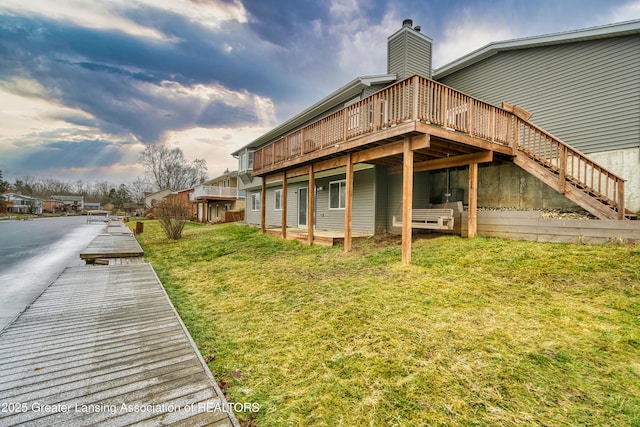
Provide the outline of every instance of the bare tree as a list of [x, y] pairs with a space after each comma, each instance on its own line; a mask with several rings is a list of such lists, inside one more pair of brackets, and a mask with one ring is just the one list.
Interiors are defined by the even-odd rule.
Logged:
[[164, 231], [166, 236], [170, 239], [177, 240], [181, 238], [183, 229], [186, 222], [190, 219], [191, 211], [189, 204], [178, 197], [171, 195], [164, 198], [154, 209], [160, 221], [161, 226]]
[[190, 188], [196, 185], [201, 178], [205, 178], [207, 169], [206, 162], [202, 159], [197, 159], [191, 162], [187, 162], [181, 149], [179, 148], [169, 149], [166, 147], [158, 145], [148, 145], [141, 154], [139, 161], [144, 166], [149, 177], [159, 190], [163, 189], [180, 190]]
[[153, 185], [150, 180], [146, 177], [136, 177], [136, 179], [127, 186], [129, 193], [131, 197], [134, 202], [140, 202], [144, 201], [144, 197], [146, 192], [152, 192]]

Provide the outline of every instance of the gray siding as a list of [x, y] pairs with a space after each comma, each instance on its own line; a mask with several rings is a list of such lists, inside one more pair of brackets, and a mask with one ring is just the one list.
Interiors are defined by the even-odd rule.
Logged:
[[375, 191], [374, 195], [375, 199], [374, 201], [375, 211], [375, 229], [374, 234], [386, 233], [388, 229], [387, 219], [388, 215], [389, 182], [386, 168], [378, 166], [379, 167], [375, 167]]
[[[400, 232], [400, 228], [393, 228], [392, 223], [393, 215], [400, 219], [402, 215], [402, 174], [389, 175], [387, 180], [388, 188], [387, 210], [386, 221], [386, 226], [388, 231], [394, 233]], [[429, 172], [418, 172], [414, 174], [413, 187], [413, 197], [412, 204], [413, 208], [428, 208], [430, 205], [430, 176]]]
[[530, 120], [575, 148], [586, 153], [640, 147], [640, 35], [627, 36], [502, 52], [443, 78], [441, 82], [492, 104], [499, 105], [504, 101], [522, 106], [534, 114]]
[[[375, 170], [374, 168], [354, 172], [354, 179], [352, 227], [354, 232], [371, 233], [375, 233]], [[323, 187], [323, 190], [317, 192], [316, 206], [316, 228], [320, 230], [344, 230], [344, 215], [345, 211], [342, 209], [335, 210], [329, 208], [329, 183], [333, 181], [345, 180], [345, 174], [341, 174], [316, 180], [316, 187]]]
[[[353, 231], [373, 234], [375, 230], [375, 181], [376, 175], [375, 168], [354, 172], [353, 212], [352, 223]], [[344, 209], [329, 209], [329, 182], [345, 180], [345, 174], [339, 174], [330, 177], [316, 178], [315, 183], [317, 188], [315, 206], [316, 230], [344, 230]], [[308, 181], [288, 184], [287, 199], [287, 227], [298, 227], [298, 188], [308, 186]], [[266, 191], [266, 227], [281, 227], [281, 211], [275, 211], [275, 191], [281, 189], [280, 185], [268, 187]], [[247, 192], [247, 204], [245, 212], [246, 224], [260, 224], [260, 211], [251, 211], [251, 193], [260, 193], [260, 190]]]
[[[308, 182], [289, 183], [287, 194], [287, 223], [288, 227], [298, 227], [298, 196], [297, 192], [299, 188], [308, 186]], [[275, 211], [275, 194], [276, 190], [281, 190], [281, 185], [270, 186], [266, 190], [266, 210], [265, 214], [267, 227], [280, 227], [282, 222], [282, 210]], [[260, 190], [255, 190], [247, 193], [245, 216], [245, 222], [249, 224], [260, 225], [260, 211], [251, 211], [251, 194], [260, 193]]]
[[252, 194], [260, 194], [260, 190], [255, 191], [247, 191], [246, 197], [245, 218], [245, 223], [250, 224], [260, 224], [260, 211], [252, 211]]
[[397, 74], [399, 80], [414, 74], [419, 74], [426, 77], [431, 77], [432, 70], [431, 64], [432, 46], [430, 41], [424, 36], [411, 29], [405, 29], [388, 41], [388, 51], [387, 68], [389, 74]]

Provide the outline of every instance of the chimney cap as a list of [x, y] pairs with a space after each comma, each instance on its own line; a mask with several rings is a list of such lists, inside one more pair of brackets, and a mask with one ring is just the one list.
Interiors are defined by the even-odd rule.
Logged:
[[403, 22], [403, 27], [406, 26], [411, 27], [413, 26], [413, 22], [412, 19], [404, 19]]
[[421, 30], [421, 26], [415, 26], [414, 29], [416, 32], [420, 32]]

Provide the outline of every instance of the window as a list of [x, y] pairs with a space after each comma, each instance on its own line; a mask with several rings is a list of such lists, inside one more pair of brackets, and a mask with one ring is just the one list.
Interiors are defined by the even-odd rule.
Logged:
[[329, 209], [345, 209], [346, 201], [346, 179], [341, 181], [337, 181], [329, 183]]
[[259, 193], [252, 193], [251, 196], [251, 210], [254, 211], [259, 211], [261, 207], [260, 203], [261, 201], [261, 194]]
[[274, 202], [274, 210], [279, 211], [283, 210], [282, 209], [282, 190], [275, 190], [274, 197], [275, 195]]
[[241, 153], [240, 154], [238, 158], [239, 160], [239, 171], [248, 171], [252, 170], [253, 166], [253, 159], [254, 153], [251, 151], [245, 151]]

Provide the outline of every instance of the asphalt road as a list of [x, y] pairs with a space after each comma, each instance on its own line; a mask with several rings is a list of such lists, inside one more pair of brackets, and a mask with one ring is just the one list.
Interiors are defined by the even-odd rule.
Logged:
[[104, 232], [106, 224], [97, 223], [87, 224], [85, 216], [76, 217], [38, 218], [30, 221], [0, 220], [0, 331], [19, 314], [54, 280], [59, 276], [66, 267], [84, 265], [83, 261], [79, 258], [79, 254], [93, 239], [98, 234]]

